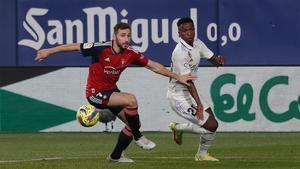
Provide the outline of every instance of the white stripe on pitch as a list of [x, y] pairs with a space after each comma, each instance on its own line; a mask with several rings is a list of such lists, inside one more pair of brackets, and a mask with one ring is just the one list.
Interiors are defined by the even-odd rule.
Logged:
[[[0, 163], [21, 163], [25, 162], [42, 161], [47, 161], [60, 160], [64, 160], [81, 159], [102, 159], [98, 157], [50, 157], [48, 158], [41, 158], [29, 159], [13, 160], [0, 160]], [[133, 159], [151, 159], [149, 158], [154, 159], [194, 159], [191, 157], [133, 157]]]

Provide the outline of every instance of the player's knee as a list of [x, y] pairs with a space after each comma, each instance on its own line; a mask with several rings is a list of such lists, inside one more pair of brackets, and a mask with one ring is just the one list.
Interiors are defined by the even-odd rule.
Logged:
[[137, 102], [137, 100], [135, 96], [133, 95], [128, 95], [127, 98], [127, 104], [129, 108], [134, 108], [138, 107]]
[[218, 128], [219, 125], [218, 122], [215, 117], [211, 109], [212, 108], [210, 108], [206, 110], [209, 114], [208, 122], [206, 123], [208, 123], [207, 128], [208, 126], [208, 130], [212, 131], [210, 132], [215, 132]]
[[216, 132], [217, 129], [219, 124], [218, 123], [216, 119], [212, 116], [210, 116], [207, 121], [203, 126], [204, 128], [212, 132]]
[[219, 125], [217, 120], [215, 119], [213, 123], [212, 130], [213, 128], [213, 132], [215, 132], [218, 128]]

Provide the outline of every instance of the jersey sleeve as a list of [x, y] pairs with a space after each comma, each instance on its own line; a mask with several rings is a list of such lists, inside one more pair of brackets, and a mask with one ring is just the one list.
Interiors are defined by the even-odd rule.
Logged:
[[143, 55], [144, 54], [139, 54], [138, 58], [136, 59], [135, 64], [137, 64], [144, 67], [145, 66], [148, 64], [149, 58]]
[[200, 49], [200, 56], [207, 59], [210, 59], [214, 54], [202, 41], [198, 39], [197, 42]]
[[132, 57], [133, 57], [132, 65], [133, 64], [138, 65], [143, 67], [147, 65], [149, 60], [149, 58], [138, 52], [132, 49], [129, 49], [130, 52]]
[[184, 66], [188, 64], [187, 58], [186, 60], [185, 57], [182, 57], [186, 54], [176, 51], [175, 49], [172, 54], [172, 67], [171, 69], [175, 71], [175, 73], [182, 75], [191, 73], [192, 71], [189, 66]]
[[81, 43], [80, 46], [81, 54], [85, 56], [98, 56], [99, 53], [106, 48], [110, 46], [109, 45], [108, 43], [99, 42], [95, 42], [95, 43], [90, 42], [88, 43]]

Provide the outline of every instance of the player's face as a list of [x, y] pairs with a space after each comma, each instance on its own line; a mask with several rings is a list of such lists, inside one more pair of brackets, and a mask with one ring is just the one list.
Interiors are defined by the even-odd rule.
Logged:
[[114, 39], [117, 45], [120, 49], [125, 49], [129, 47], [131, 38], [131, 33], [130, 29], [119, 29], [115, 34], [115, 39]]
[[195, 29], [193, 23], [189, 22], [188, 23], [184, 23], [180, 25], [179, 30], [179, 36], [186, 42], [190, 45], [192, 46], [194, 41], [195, 35]]

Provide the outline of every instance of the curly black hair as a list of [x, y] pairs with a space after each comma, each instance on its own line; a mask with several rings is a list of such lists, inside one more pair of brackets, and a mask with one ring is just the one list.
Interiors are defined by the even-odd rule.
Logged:
[[187, 17], [183, 17], [179, 19], [177, 23], [178, 29], [180, 26], [181, 25], [185, 23], [190, 23], [194, 24], [193, 20], [191, 18]]

